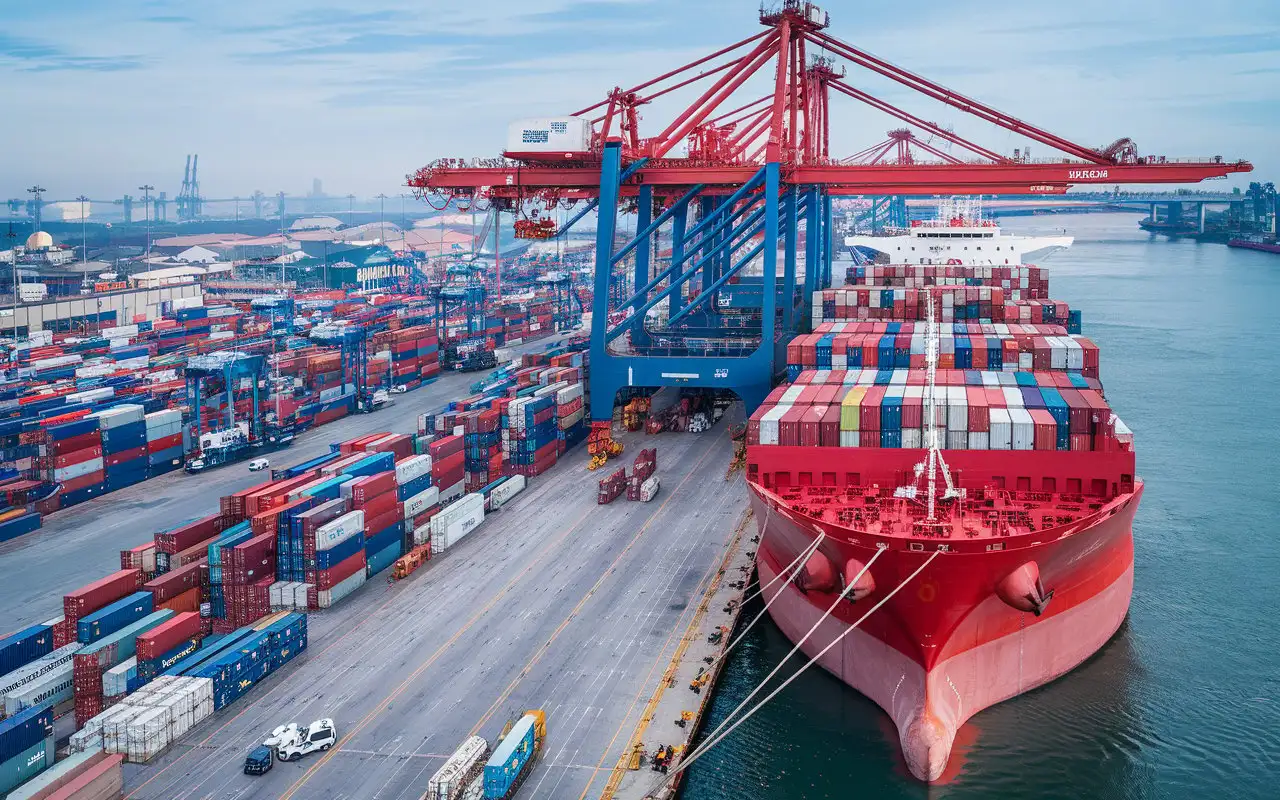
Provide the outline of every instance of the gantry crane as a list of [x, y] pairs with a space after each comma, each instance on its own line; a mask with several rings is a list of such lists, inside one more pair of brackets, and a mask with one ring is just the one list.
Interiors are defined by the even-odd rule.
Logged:
[[[480, 198], [517, 210], [524, 203], [585, 203], [560, 232], [597, 209], [595, 279], [593, 288], [591, 370], [592, 420], [609, 419], [616, 391], [623, 386], [687, 385], [734, 390], [751, 411], [767, 394], [782, 363], [787, 335], [808, 328], [809, 295], [831, 283], [833, 195], [1060, 194], [1075, 184], [1190, 183], [1252, 170], [1249, 162], [1141, 155], [1133, 141], [1122, 137], [1103, 149], [1080, 145], [890, 63], [828, 34], [829, 16], [814, 3], [786, 0], [760, 11], [761, 32], [627, 89], [615, 88], [604, 99], [551, 124], [589, 129], [589, 136], [572, 152], [527, 145], [487, 160], [438, 159], [407, 178], [418, 196], [468, 204]], [[946, 155], [920, 148], [938, 160], [909, 159], [910, 163], [847, 162], [831, 153], [829, 105], [833, 95], [853, 99], [951, 147]], [[888, 103], [854, 84], [850, 67], [889, 80], [937, 102], [1063, 154], [1048, 160], [1006, 156]], [[639, 110], [662, 96], [694, 86], [701, 93], [657, 133], [642, 134]], [[758, 322], [752, 330], [719, 323], [718, 311], [729, 291], [758, 296]], [[617, 248], [618, 214], [634, 209], [636, 234]], [[613, 274], [624, 266], [635, 290], [611, 302]], [[741, 98], [751, 77], [771, 75], [772, 92]], [[669, 242], [670, 255], [661, 257], [660, 241]]]

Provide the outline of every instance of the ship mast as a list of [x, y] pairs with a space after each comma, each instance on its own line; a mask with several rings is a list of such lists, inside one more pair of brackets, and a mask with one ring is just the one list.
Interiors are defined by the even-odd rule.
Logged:
[[926, 485], [927, 523], [936, 523], [937, 487], [937, 478], [940, 471], [946, 486], [941, 499], [945, 500], [962, 497], [962, 492], [954, 486], [949, 468], [942, 455], [943, 442], [939, 440], [945, 430], [945, 425], [940, 431], [936, 421], [937, 397], [936, 373], [939, 349], [940, 331], [935, 308], [932, 288], [925, 288], [927, 306], [925, 356], [927, 371], [927, 378], [923, 397], [925, 459], [914, 466], [915, 485], [899, 487], [894, 496], [915, 499], [918, 495], [918, 485], [923, 478]]

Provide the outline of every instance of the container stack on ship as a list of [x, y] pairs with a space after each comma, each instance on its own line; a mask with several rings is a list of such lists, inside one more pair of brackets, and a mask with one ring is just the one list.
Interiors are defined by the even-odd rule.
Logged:
[[[880, 705], [897, 724], [906, 763], [919, 779], [935, 781], [944, 773], [957, 729], [974, 713], [1065, 674], [1111, 638], [1128, 611], [1133, 581], [1132, 521], [1142, 493], [1130, 432], [1110, 410], [1099, 379], [1099, 348], [1078, 333], [1080, 314], [1050, 299], [1045, 271], [1020, 264], [971, 260], [851, 268], [847, 287], [814, 294], [814, 333], [794, 339], [789, 348], [789, 384], [777, 387], [749, 419], [747, 467], [751, 501], [762, 535], [757, 557], [761, 586], [786, 572], [765, 594], [777, 625], [811, 657], [835, 643], [819, 660], [823, 667]], [[990, 224], [943, 222], [950, 237], [990, 244]], [[895, 592], [922, 565], [924, 570]]]

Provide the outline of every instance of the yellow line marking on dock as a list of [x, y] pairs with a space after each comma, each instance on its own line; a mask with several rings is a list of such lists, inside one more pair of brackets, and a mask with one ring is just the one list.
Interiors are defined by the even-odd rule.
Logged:
[[646, 521], [595, 583], [583, 596], [545, 643], [524, 666], [514, 679], [508, 684], [500, 695], [471, 730], [468, 736], [477, 735], [479, 730], [508, 698], [518, 685], [545, 654], [552, 644], [598, 590], [608, 577], [614, 573], [618, 565], [640, 539], [688, 480], [697, 475], [702, 464], [715, 448], [715, 443], [707, 449], [673, 491], [669, 493], [657, 509], [651, 513]]
[[[752, 515], [749, 508], [740, 521], [720, 563], [711, 566], [703, 582], [710, 576], [711, 582], [703, 592], [702, 598], [682, 637], [680, 642], [650, 699], [631, 737], [622, 752], [601, 795], [601, 800], [611, 800], [629, 769], [627, 765], [634, 749], [641, 741], [671, 680], [679, 669], [683, 657], [699, 625], [709, 608], [710, 601], [716, 593], [736, 553]], [[645, 681], [637, 691], [636, 697], [597, 765], [597, 771], [603, 771], [603, 764], [611, 748], [623, 729], [640, 694], [649, 681], [647, 676]], [[591, 789], [588, 783], [578, 800], [584, 800]], [[702, 699], [703, 707], [711, 694], [710, 685]], [[649, 675], [659, 662], [656, 659]], [[701, 718], [701, 707], [697, 718]]]

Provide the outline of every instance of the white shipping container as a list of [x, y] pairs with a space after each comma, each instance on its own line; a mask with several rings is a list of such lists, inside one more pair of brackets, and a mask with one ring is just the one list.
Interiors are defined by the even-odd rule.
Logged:
[[104, 464], [102, 456], [76, 464], [65, 467], [55, 468], [54, 473], [55, 480], [60, 482], [67, 481], [93, 473], [102, 470]]
[[526, 488], [526, 477], [518, 474], [511, 477], [493, 490], [490, 495], [490, 503], [492, 508], [497, 509], [508, 502]]
[[583, 387], [581, 383], [574, 383], [558, 391], [556, 396], [557, 404], [565, 404], [583, 396]]
[[955, 431], [949, 430], [946, 434], [945, 448], [953, 450], [963, 450], [968, 448], [968, 435], [967, 431]]
[[180, 429], [182, 422], [182, 413], [174, 409], [166, 409], [145, 415], [145, 420], [147, 431], [157, 428], [177, 425]]
[[1030, 412], [1024, 408], [1008, 408], [1012, 426], [1012, 450], [1030, 450], [1034, 448], [1034, 423]]
[[989, 408], [989, 449], [996, 450], [1012, 450], [1012, 423], [1009, 410], [1002, 408]]
[[143, 406], [134, 404], [124, 404], [88, 415], [89, 417], [98, 419], [100, 428], [106, 430], [138, 422], [142, 422], [146, 419]]
[[[860, 436], [859, 431], [840, 431], [840, 447], [858, 447], [860, 444]], [[904, 447], [906, 440], [904, 431]]]
[[465, 493], [465, 479], [459, 481], [452, 486], [440, 489], [440, 503], [450, 503], [462, 497]]
[[73, 697], [73, 669], [71, 664], [67, 663], [56, 669], [41, 675], [4, 696], [4, 711], [6, 716], [13, 716], [25, 709], [44, 704], [57, 705]]
[[364, 570], [360, 570], [330, 589], [317, 592], [317, 608], [328, 608], [345, 598], [365, 583], [366, 575]]
[[650, 502], [657, 494], [660, 488], [660, 483], [658, 475], [654, 474], [645, 480], [640, 487], [640, 496], [639, 498], [641, 502]]
[[585, 117], [552, 117], [527, 119], [514, 122], [509, 126], [506, 152], [515, 153], [583, 153], [588, 152], [591, 138], [591, 121]]
[[[958, 402], [953, 398], [948, 398], [946, 426], [949, 432], [966, 432], [968, 428], [968, 405], [962, 400]], [[963, 388], [961, 387], [948, 387], [951, 388]]]
[[137, 657], [133, 656], [103, 673], [103, 697], [116, 697], [126, 694], [128, 690], [128, 682], [131, 675], [136, 676], [137, 670]]
[[424, 800], [457, 800], [466, 788], [465, 784], [478, 770], [487, 758], [490, 751], [486, 740], [478, 736], [470, 736], [430, 779]]
[[1083, 370], [1084, 366], [1084, 349], [1073, 337], [1064, 337], [1063, 340], [1067, 348], [1067, 369], [1075, 371]]
[[780, 444], [779, 431], [779, 421], [793, 406], [780, 404], [767, 412], [761, 417], [759, 427], [759, 437], [761, 445], [776, 445]]
[[396, 480], [399, 485], [404, 485], [431, 472], [433, 462], [430, 455], [424, 454], [406, 459], [395, 466]]
[[65, 665], [71, 663], [73, 654], [83, 646], [74, 642], [58, 649], [20, 668], [0, 677], [0, 698], [4, 697], [46, 674], [60, 669]]
[[968, 435], [968, 448], [972, 450], [985, 450], [989, 449], [990, 436], [990, 432], [970, 432]]
[[329, 549], [344, 541], [357, 533], [362, 533], [365, 525], [364, 513], [361, 509], [349, 513], [321, 527], [315, 531], [316, 551]]
[[561, 417], [559, 421], [559, 429], [566, 430], [581, 422], [585, 417], [585, 408], [580, 408], [576, 411], [565, 417]]
[[407, 520], [428, 510], [439, 502], [439, 487], [432, 486], [404, 502], [404, 515]]
[[[904, 428], [902, 431], [902, 441], [901, 446], [905, 449], [919, 449], [923, 447], [923, 434], [922, 430], [914, 428]], [[855, 431], [848, 432], [856, 443], [859, 437], [859, 432]]]
[[483, 508], [480, 511], [444, 525], [436, 525], [433, 517], [430, 537], [433, 553], [441, 553], [452, 547], [483, 522]]

